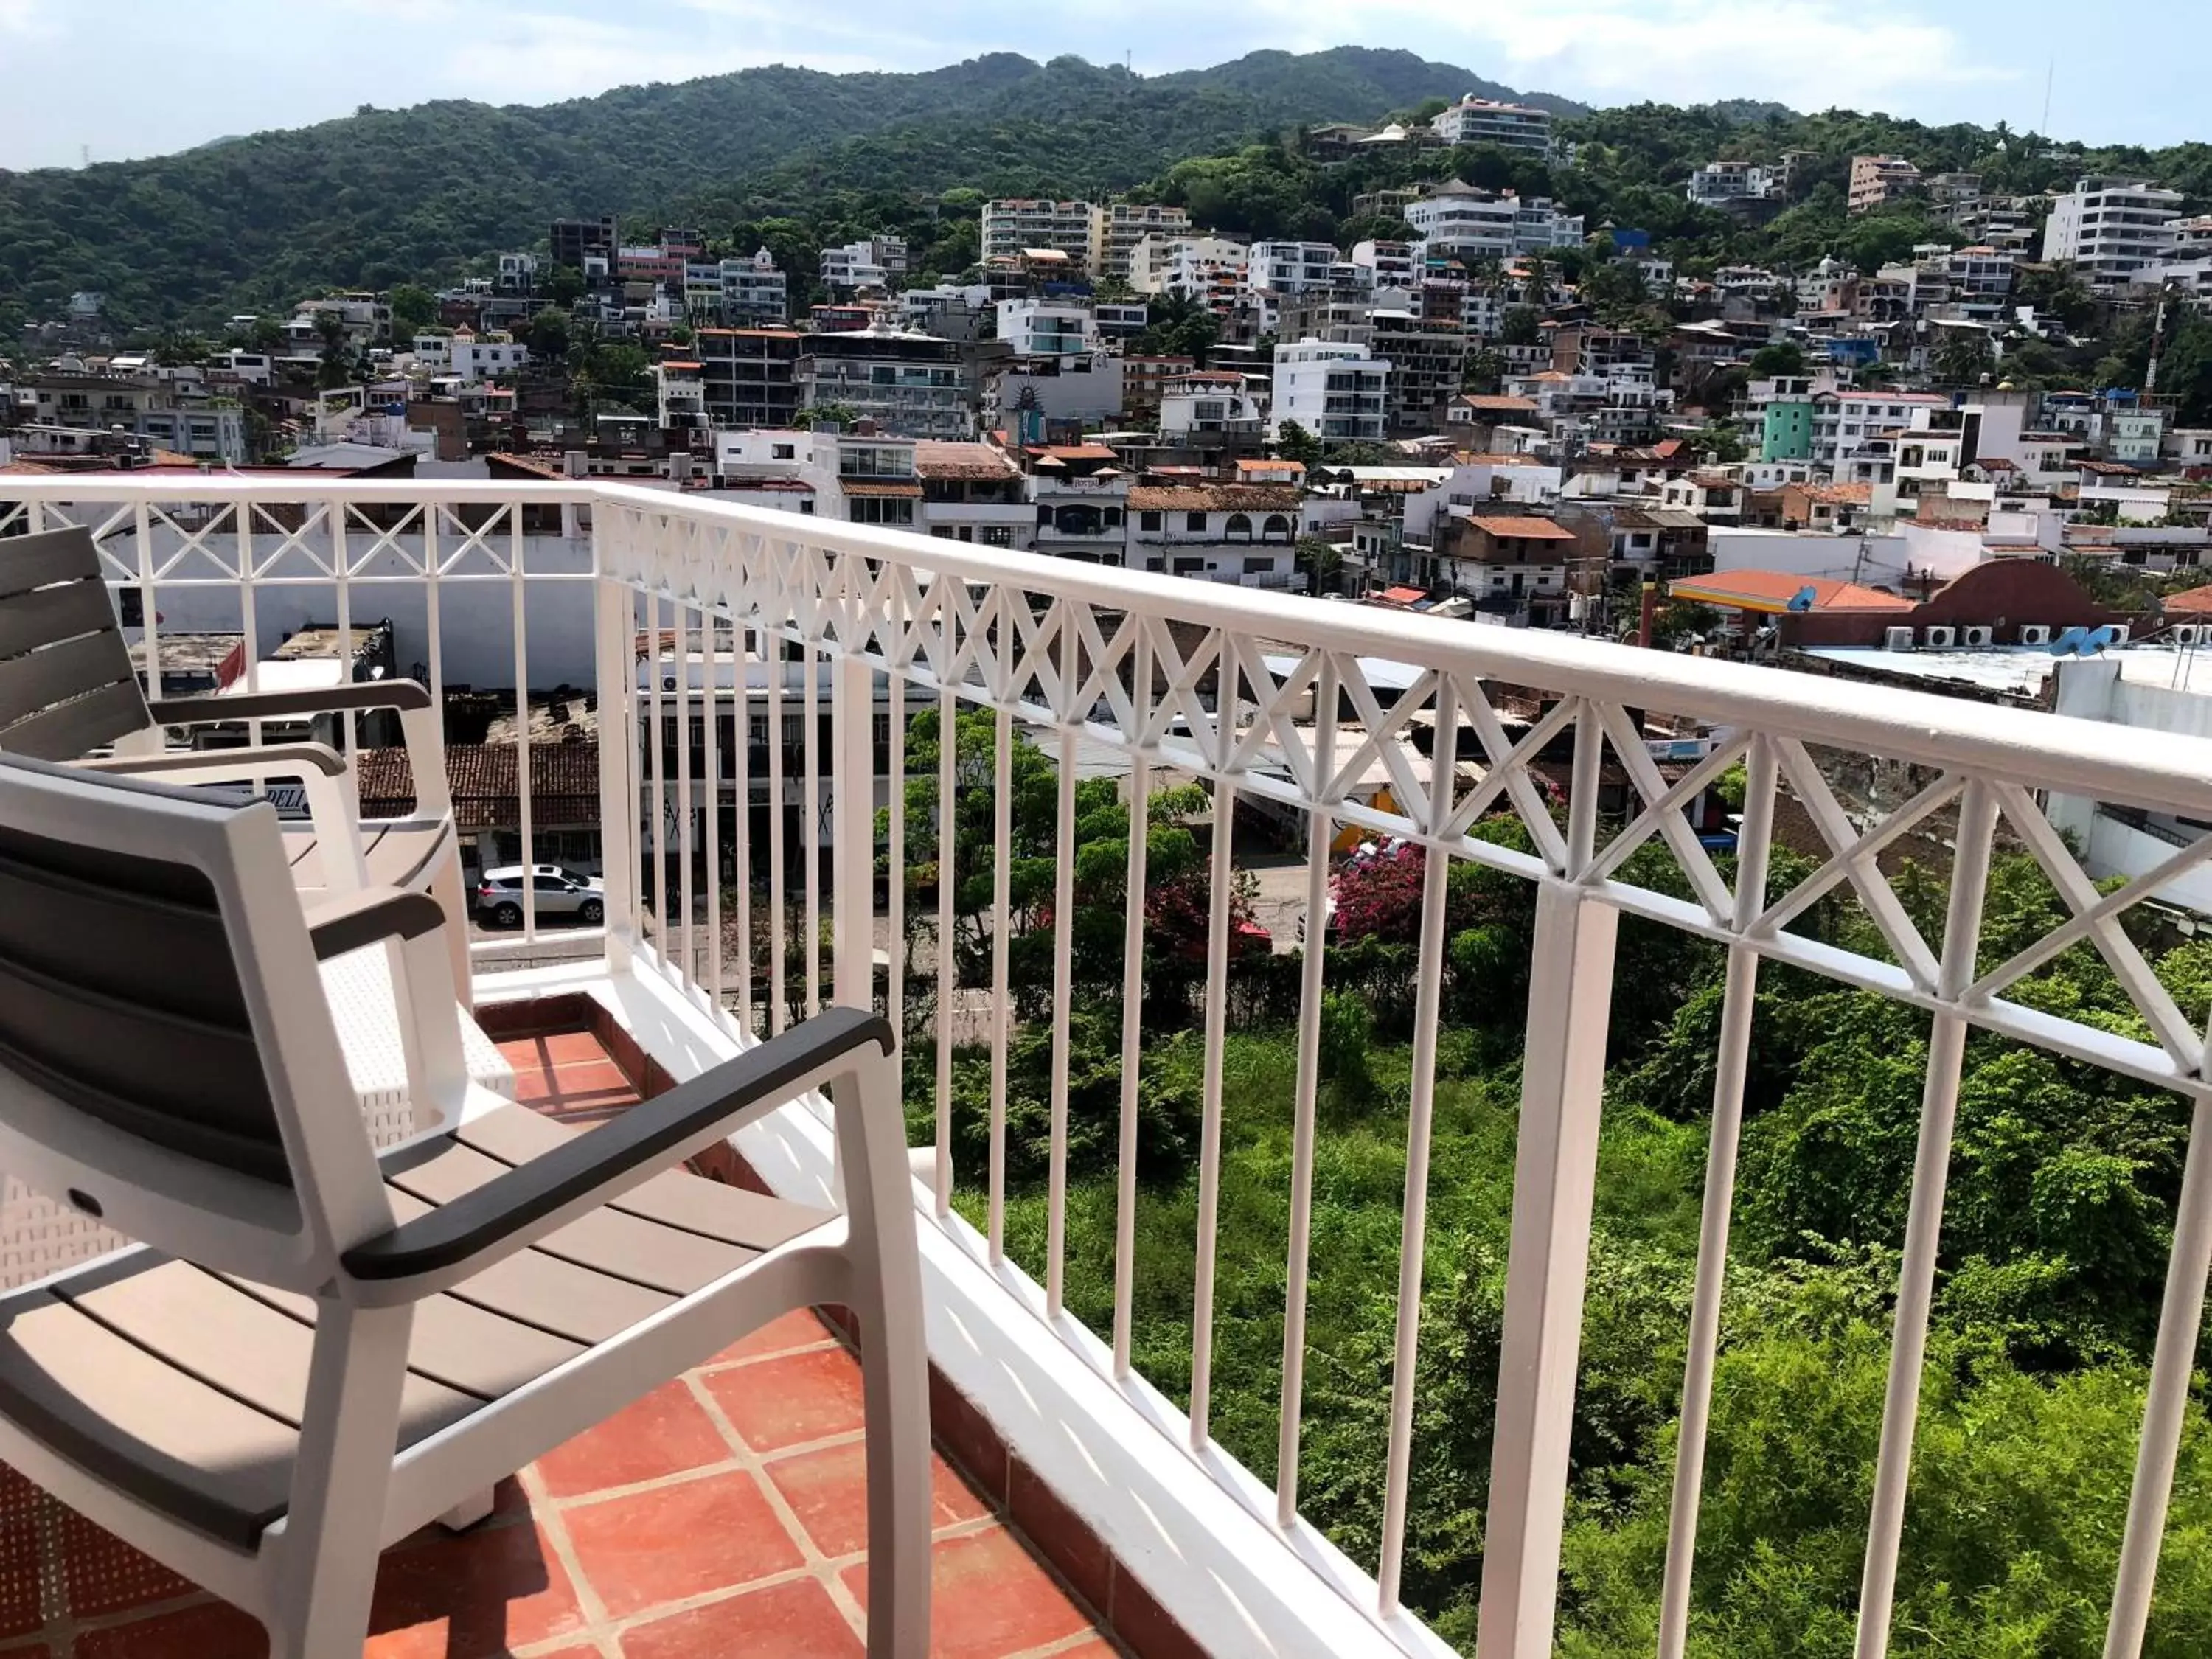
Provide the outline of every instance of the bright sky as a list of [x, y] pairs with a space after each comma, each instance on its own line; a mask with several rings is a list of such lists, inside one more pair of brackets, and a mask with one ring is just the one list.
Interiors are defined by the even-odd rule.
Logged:
[[2212, 6], [2189, 0], [2131, 13], [2138, 27], [2091, 28], [2072, 0], [1953, 0], [1942, 9], [1892, 0], [1119, 0], [1111, 6], [1008, 7], [998, 0], [844, 0], [832, 7], [794, 6], [774, 0], [0, 0], [0, 168], [75, 164], [85, 145], [98, 161], [157, 154], [215, 138], [441, 98], [542, 103], [638, 82], [685, 79], [774, 61], [829, 69], [924, 69], [993, 50], [1132, 61], [1141, 73], [1207, 65], [1264, 46], [1304, 51], [1346, 43], [1407, 48], [1524, 89], [1550, 90], [1597, 104], [1757, 96], [1811, 110], [1841, 105], [1926, 118], [2039, 125], [2054, 46], [2058, 56], [2049, 129], [2065, 137], [2160, 144], [2211, 135], [2190, 125], [2203, 64], [2212, 51]]

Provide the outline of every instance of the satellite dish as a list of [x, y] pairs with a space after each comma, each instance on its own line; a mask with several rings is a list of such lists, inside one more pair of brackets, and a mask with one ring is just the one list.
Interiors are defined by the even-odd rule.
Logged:
[[2087, 630], [2078, 626], [2067, 628], [2051, 641], [2047, 648], [2053, 657], [2063, 657], [2077, 653], [2082, 649]]
[[2117, 642], [2118, 635], [2116, 629], [2111, 625], [2103, 625], [2087, 634], [2079, 647], [2080, 653], [2086, 656], [2109, 647]]
[[1811, 611], [1817, 600], [1817, 589], [1808, 585], [1800, 589], [1788, 602], [1786, 609], [1792, 613], [1802, 613]]

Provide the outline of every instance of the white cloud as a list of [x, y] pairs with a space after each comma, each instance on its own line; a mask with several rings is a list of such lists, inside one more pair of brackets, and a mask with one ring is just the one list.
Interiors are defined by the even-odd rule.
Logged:
[[1419, 30], [1425, 56], [1462, 59], [1488, 78], [1601, 102], [1650, 100], [1687, 103], [1732, 97], [1760, 97], [1817, 110], [1841, 102], [1863, 107], [1906, 91], [2008, 76], [1976, 62], [1964, 38], [1952, 28], [1881, 4], [1842, 5], [1826, 0], [1551, 0], [1545, 5], [1474, 10], [1461, 0], [1343, 0], [1328, 15], [1326, 41], [1315, 33], [1315, 14], [1299, 0], [1260, 0], [1284, 25], [1310, 38], [1301, 47], [1327, 45], [1346, 36], [1406, 38]]
[[0, 0], [0, 36], [42, 37], [57, 32], [55, 24], [45, 9], [44, 0]]

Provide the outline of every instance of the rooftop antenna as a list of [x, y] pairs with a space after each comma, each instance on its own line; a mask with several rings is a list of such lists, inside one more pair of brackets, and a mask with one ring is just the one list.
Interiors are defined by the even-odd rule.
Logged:
[[2050, 122], [2052, 88], [2055, 78], [2055, 53], [2047, 62], [2045, 96], [2044, 101], [2041, 122], [2039, 131], [2047, 141], [2050, 136]]

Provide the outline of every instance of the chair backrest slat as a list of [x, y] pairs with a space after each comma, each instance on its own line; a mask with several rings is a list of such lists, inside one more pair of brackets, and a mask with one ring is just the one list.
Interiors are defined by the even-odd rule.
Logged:
[[390, 1223], [390, 1212], [289, 872], [276, 812], [267, 801], [166, 786], [0, 753], [0, 1167], [164, 1252], [294, 1289], [313, 1289], [334, 1270], [338, 1249]]
[[133, 663], [101, 577], [97, 547], [88, 530], [73, 527], [34, 536], [0, 540], [0, 750], [54, 760], [75, 758], [148, 726], [151, 720]]
[[30, 1067], [49, 1091], [74, 1107], [167, 1148], [270, 1181], [289, 1181], [281, 1136], [215, 892], [204, 877], [187, 868], [22, 835], [0, 824], [0, 1056]]

